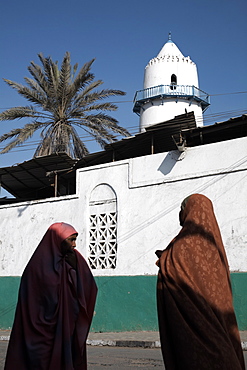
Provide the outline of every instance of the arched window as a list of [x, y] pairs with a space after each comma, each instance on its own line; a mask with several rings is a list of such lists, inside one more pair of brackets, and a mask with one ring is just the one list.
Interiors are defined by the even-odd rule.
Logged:
[[92, 269], [112, 269], [116, 268], [117, 256], [117, 198], [113, 189], [108, 184], [101, 184], [94, 188], [91, 194], [89, 206], [90, 210], [90, 224], [89, 247], [89, 264]]
[[177, 82], [177, 76], [174, 74], [172, 74], [171, 77], [170, 89], [173, 90], [177, 89], [176, 88]]

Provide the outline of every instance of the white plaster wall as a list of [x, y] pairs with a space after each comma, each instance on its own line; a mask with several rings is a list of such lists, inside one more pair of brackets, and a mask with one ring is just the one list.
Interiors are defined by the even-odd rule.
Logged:
[[155, 250], [165, 248], [170, 241], [180, 230], [178, 215], [181, 201], [188, 195], [196, 192], [204, 194], [212, 200], [225, 245], [231, 271], [247, 271], [247, 233], [246, 229], [247, 215], [247, 137], [234, 140], [187, 149], [182, 155], [176, 152], [163, 153], [80, 169], [77, 174], [77, 196], [25, 203], [0, 207], [0, 241], [1, 245], [0, 254], [0, 275], [4, 276], [21, 274], [26, 263], [46, 230], [51, 223], [58, 221], [63, 221], [73, 224], [78, 230], [79, 234], [77, 246], [81, 253], [87, 258], [89, 238], [89, 206], [91, 191], [99, 184], [109, 184], [116, 194], [118, 214], [118, 253], [116, 269], [93, 270], [94, 275], [134, 275], [153, 274], [157, 273]]
[[78, 197], [72, 196], [53, 198], [46, 200], [26, 202], [15, 204], [0, 206], [0, 276], [19, 276], [23, 273], [24, 268], [49, 226], [55, 222], [66, 222], [72, 224], [77, 229], [80, 234], [78, 238], [81, 245], [81, 239], [84, 230], [78, 218], [79, 201]]
[[144, 89], [160, 85], [169, 85], [171, 81], [171, 75], [174, 74], [177, 76], [177, 85], [193, 85], [198, 88], [198, 79], [197, 68], [194, 62], [191, 61], [189, 57], [167, 56], [162, 57], [157, 57], [151, 60], [148, 64], [145, 69], [144, 78]]
[[174, 118], [175, 116], [183, 114], [187, 112], [194, 112], [196, 122], [197, 126], [203, 126], [203, 122], [202, 109], [200, 105], [194, 101], [192, 103], [188, 100], [182, 99], [178, 99], [174, 98], [174, 100], [170, 99], [164, 99], [163, 103], [160, 98], [147, 103], [146, 103], [141, 110], [140, 119], [140, 127], [141, 131], [145, 131], [145, 128]]

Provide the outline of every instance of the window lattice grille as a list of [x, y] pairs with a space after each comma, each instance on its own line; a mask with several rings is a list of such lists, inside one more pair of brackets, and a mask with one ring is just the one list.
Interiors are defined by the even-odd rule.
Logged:
[[116, 268], [117, 252], [117, 212], [112, 212], [110, 213], [94, 214], [90, 215], [90, 229], [89, 252], [89, 264], [92, 269], [112, 269]]

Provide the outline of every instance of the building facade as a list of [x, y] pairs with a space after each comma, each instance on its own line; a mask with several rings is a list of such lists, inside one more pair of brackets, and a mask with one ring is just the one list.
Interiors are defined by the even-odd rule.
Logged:
[[147, 64], [144, 79], [144, 88], [136, 93], [133, 110], [140, 115], [140, 134], [109, 145], [104, 151], [92, 154], [78, 161], [70, 158], [64, 153], [38, 158], [19, 165], [0, 169], [1, 185], [14, 195], [16, 199], [0, 201], [0, 296], [5, 298], [0, 300], [0, 328], [8, 328], [12, 325], [21, 275], [29, 259], [49, 226], [55, 222], [66, 222], [73, 225], [78, 231], [77, 247], [89, 264], [98, 285], [98, 296], [91, 331], [118, 331], [157, 330], [156, 293], [157, 268], [155, 250], [164, 250], [180, 229], [178, 214], [182, 200], [192, 193], [202, 193], [212, 200], [222, 235], [230, 267], [235, 310], [240, 330], [247, 330], [247, 263], [247, 234], [246, 230], [247, 216], [247, 115], [229, 121], [203, 128], [202, 114], [209, 104], [208, 95], [199, 89], [196, 65], [189, 57], [184, 57], [170, 37], [157, 56]]
[[0, 205], [0, 245], [0, 293], [2, 298], [0, 305], [0, 328], [11, 327], [13, 318], [20, 278], [25, 266], [48, 227], [54, 222], [64, 221], [73, 225], [78, 231], [78, 249], [86, 259], [96, 279], [99, 291], [92, 327], [93, 331], [157, 330], [156, 299], [156, 281], [157, 271], [155, 251], [166, 247], [170, 241], [180, 230], [178, 215], [181, 201], [191, 193], [202, 193], [212, 200], [222, 235], [230, 267], [236, 313], [240, 329], [247, 329], [247, 297], [246, 293], [247, 279], [247, 236], [246, 232], [247, 210], [247, 189], [246, 185], [247, 157], [247, 137], [242, 137], [233, 140], [186, 148], [182, 153], [176, 150], [90, 166], [77, 169], [76, 194]]

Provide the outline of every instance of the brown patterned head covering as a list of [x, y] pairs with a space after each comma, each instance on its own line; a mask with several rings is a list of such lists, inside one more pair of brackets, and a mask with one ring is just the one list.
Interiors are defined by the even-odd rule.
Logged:
[[165, 363], [166, 369], [188, 369], [193, 370], [212, 369], [244, 369], [242, 350], [232, 302], [232, 297], [228, 264], [219, 228], [214, 213], [212, 202], [202, 194], [192, 194], [182, 204], [180, 215], [180, 220], [183, 226], [180, 232], [162, 253], [158, 252], [159, 259], [158, 264], [160, 268], [157, 286], [157, 298], [159, 323], [162, 351]]

